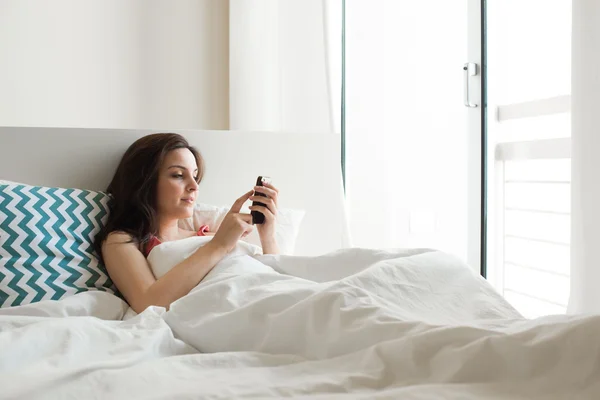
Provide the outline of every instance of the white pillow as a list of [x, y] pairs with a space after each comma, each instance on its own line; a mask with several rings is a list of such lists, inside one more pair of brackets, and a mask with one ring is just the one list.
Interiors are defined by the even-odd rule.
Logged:
[[[281, 254], [292, 255], [294, 251], [296, 241], [305, 212], [304, 210], [299, 210], [279, 208], [276, 227], [276, 238]], [[193, 216], [179, 221], [179, 226], [184, 229], [191, 230], [197, 230], [203, 225], [208, 225], [211, 232], [216, 232], [230, 208], [229, 206], [217, 206], [200, 203], [196, 203], [195, 206]], [[261, 246], [260, 239], [256, 226], [251, 234], [241, 240], [257, 246]], [[247, 207], [242, 209], [242, 212], [249, 213], [250, 211]]]

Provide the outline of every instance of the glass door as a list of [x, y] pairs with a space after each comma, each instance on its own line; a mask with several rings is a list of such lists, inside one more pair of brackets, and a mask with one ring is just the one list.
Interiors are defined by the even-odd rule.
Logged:
[[440, 249], [459, 256], [479, 273], [481, 267], [482, 165], [482, 0], [437, 0], [424, 2], [397, 0], [345, 0], [345, 109], [346, 189], [351, 238], [353, 246], [387, 248], [426, 247]]

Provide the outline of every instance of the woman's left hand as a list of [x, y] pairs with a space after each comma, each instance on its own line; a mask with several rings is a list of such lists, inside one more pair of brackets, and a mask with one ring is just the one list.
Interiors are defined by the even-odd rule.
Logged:
[[[269, 183], [264, 183], [263, 186], [255, 186], [254, 188], [255, 194], [249, 198], [252, 201], [263, 203], [266, 206], [260, 206], [258, 205], [249, 207], [251, 211], [256, 211], [261, 212], [264, 216], [264, 224], [256, 224], [264, 254], [276, 254], [280, 252], [275, 238], [276, 222], [278, 211], [278, 197], [279, 191], [276, 187]], [[255, 193], [261, 193], [266, 195], [268, 197], [258, 196]]]

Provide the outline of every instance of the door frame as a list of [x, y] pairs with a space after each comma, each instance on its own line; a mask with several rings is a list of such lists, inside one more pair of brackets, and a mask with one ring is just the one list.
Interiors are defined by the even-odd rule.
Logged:
[[480, 172], [481, 176], [480, 180], [481, 184], [480, 197], [481, 201], [480, 208], [481, 212], [480, 217], [480, 275], [487, 279], [487, 221], [488, 209], [487, 205], [488, 191], [488, 184], [487, 180], [488, 168], [487, 136], [488, 131], [487, 116], [487, 0], [480, 0], [480, 41], [481, 63], [481, 97], [480, 101], [481, 107], [481, 130], [480, 134], [481, 140], [481, 149], [480, 147], [481, 159]]

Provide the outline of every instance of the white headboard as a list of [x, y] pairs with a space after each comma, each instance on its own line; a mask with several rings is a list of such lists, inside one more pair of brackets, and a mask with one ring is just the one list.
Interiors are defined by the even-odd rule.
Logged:
[[[304, 209], [306, 214], [297, 242], [295, 255], [316, 255], [340, 248], [344, 242], [345, 225], [340, 167], [339, 135], [330, 134], [305, 134], [295, 133], [168, 130], [184, 135], [192, 145], [199, 149], [206, 161], [206, 173], [197, 195], [200, 202], [218, 205], [231, 205], [236, 198], [252, 188], [258, 175], [271, 176], [281, 192], [280, 207]], [[97, 190], [105, 190], [125, 149], [142, 135], [166, 130], [132, 130], [65, 128], [0, 127], [0, 179], [45, 186], [70, 187]]]

